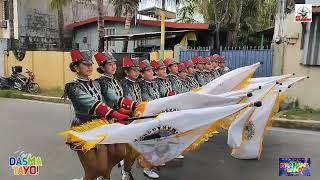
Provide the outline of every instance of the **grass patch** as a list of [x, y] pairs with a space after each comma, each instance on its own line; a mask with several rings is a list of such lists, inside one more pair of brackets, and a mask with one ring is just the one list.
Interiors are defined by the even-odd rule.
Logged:
[[288, 119], [306, 120], [316, 120], [320, 121], [320, 110], [316, 110], [309, 107], [305, 107], [304, 109], [291, 109], [287, 111], [284, 112], [280, 117]]
[[37, 94], [40, 95], [47, 96], [58, 97], [62, 97], [64, 92], [61, 88], [54, 88], [50, 89], [41, 89], [39, 93]]
[[0, 97], [7, 98], [18, 98], [22, 96], [22, 92], [14, 90], [0, 90]]
[[[58, 98], [51, 98], [32, 96], [33, 94], [30, 94], [31, 96], [28, 96], [28, 93], [15, 90], [0, 90], [0, 97], [3, 98], [9, 98], [22, 99], [33, 100], [49, 102], [58, 103], [67, 103], [64, 99]], [[45, 94], [43, 91], [43, 94], [38, 93], [40, 94], [37, 95], [48, 96], [54, 96], [54, 94], [58, 95], [55, 97], [61, 97], [61, 94], [60, 96], [59, 91], [53, 90], [48, 92], [52, 93], [50, 94]], [[47, 92], [49, 91], [44, 91]], [[22, 95], [25, 94], [27, 95]]]

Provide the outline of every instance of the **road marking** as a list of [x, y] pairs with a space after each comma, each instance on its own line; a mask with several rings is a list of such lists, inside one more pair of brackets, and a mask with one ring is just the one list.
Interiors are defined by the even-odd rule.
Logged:
[[316, 131], [307, 130], [293, 129], [279, 128], [273, 127], [268, 130], [280, 132], [294, 133], [308, 135], [316, 135], [320, 136], [320, 132]]

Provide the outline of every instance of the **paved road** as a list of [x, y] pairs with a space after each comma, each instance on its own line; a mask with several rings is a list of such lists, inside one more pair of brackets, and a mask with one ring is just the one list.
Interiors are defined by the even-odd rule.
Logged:
[[[75, 153], [71, 152], [63, 143], [64, 139], [56, 135], [56, 133], [69, 127], [72, 111], [68, 105], [57, 104], [22, 100], [0, 99], [0, 115], [1, 123], [0, 130], [1, 144], [0, 159], [1, 165], [0, 180], [69, 180], [81, 176], [82, 170]], [[225, 133], [216, 136], [207, 143], [206, 143], [196, 152], [187, 155], [185, 160], [179, 161], [174, 161], [169, 167], [161, 168], [161, 180], [233, 180], [237, 179], [246, 180], [265, 180], [284, 179], [278, 176], [278, 158], [295, 156], [302, 157], [311, 157], [311, 164], [313, 171], [311, 177], [299, 177], [294, 179], [320, 180], [320, 132], [296, 130], [289, 130], [277, 128], [272, 128], [269, 132], [265, 139], [262, 158], [260, 161], [252, 160], [236, 160], [229, 155], [230, 149], [226, 146], [227, 138]], [[37, 155], [42, 157], [43, 165], [39, 176], [27, 177], [13, 176], [12, 170], [8, 165], [8, 157], [14, 154], [18, 150]], [[135, 169], [134, 174], [137, 180], [147, 180], [142, 174], [141, 169]], [[120, 180], [119, 172], [118, 168], [114, 168], [112, 175], [113, 180]]]

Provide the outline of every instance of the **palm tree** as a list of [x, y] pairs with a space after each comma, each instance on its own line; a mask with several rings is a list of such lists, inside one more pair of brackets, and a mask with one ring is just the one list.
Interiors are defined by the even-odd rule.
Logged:
[[58, 28], [60, 43], [60, 49], [65, 49], [64, 42], [64, 20], [63, 7], [67, 4], [71, 2], [73, 0], [51, 0], [50, 4], [50, 8], [53, 10], [57, 10], [58, 18]]
[[[126, 16], [124, 32], [123, 33], [124, 35], [128, 35], [131, 27], [131, 22], [134, 15], [137, 11], [139, 6], [139, 0], [110, 0], [114, 7], [116, 16], [120, 16], [124, 14]], [[127, 52], [128, 44], [128, 40], [125, 40], [123, 46], [122, 52]], [[175, 0], [175, 4], [179, 4], [181, 0]], [[165, 0], [161, 0], [163, 1]]]
[[104, 14], [104, 10], [103, 6], [104, 8], [103, 0], [97, 0], [98, 15], [98, 19], [97, 23], [98, 27], [98, 50], [99, 52], [103, 52], [104, 50], [104, 34], [105, 36], [104, 31], [104, 20], [103, 18]]
[[[126, 17], [125, 23], [125, 27], [123, 33], [124, 35], [128, 35], [131, 27], [131, 22], [133, 17], [135, 13], [138, 9], [139, 4], [139, 0], [111, 0], [115, 10], [115, 14], [116, 16], [120, 16], [124, 13]], [[123, 44], [123, 47], [122, 52], [127, 52], [128, 44], [128, 40], [125, 40]]]

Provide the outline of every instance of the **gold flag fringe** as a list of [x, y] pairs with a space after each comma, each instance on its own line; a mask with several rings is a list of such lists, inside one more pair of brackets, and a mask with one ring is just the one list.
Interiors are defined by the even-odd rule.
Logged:
[[[238, 112], [244, 112], [245, 109], [247, 109], [247, 107], [245, 107], [239, 111], [232, 114], [213, 123], [209, 125], [209, 126], [196, 141], [191, 144], [185, 151], [184, 149], [184, 153], [191, 152], [197, 150], [201, 144], [202, 144], [206, 141], [210, 139], [209, 138], [213, 137], [213, 136], [217, 129], [221, 127], [226, 126], [226, 121], [229, 117], [231, 119], [235, 117], [240, 113]], [[191, 134], [190, 131], [189, 133]]]
[[78, 126], [71, 127], [70, 130], [64, 131], [57, 134], [67, 137], [67, 143], [68, 143], [77, 148], [81, 148], [83, 152], [86, 152], [94, 148], [95, 147], [106, 138], [107, 138], [107, 134], [102, 134], [98, 135], [95, 139], [90, 141], [86, 141], [78, 137], [73, 134], [75, 132], [85, 132], [102, 126], [110, 124], [109, 122], [103, 119], [97, 119]]

